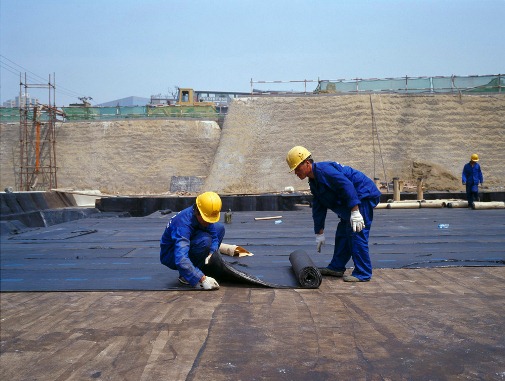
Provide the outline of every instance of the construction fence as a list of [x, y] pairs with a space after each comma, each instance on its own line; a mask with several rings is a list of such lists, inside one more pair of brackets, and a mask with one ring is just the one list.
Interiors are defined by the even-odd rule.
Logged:
[[[185, 118], [204, 119], [218, 121], [222, 114], [212, 106], [199, 106], [195, 107], [187, 106], [180, 107], [174, 106], [159, 107], [141, 106], [96, 107], [81, 107], [74, 106], [70, 107], [63, 107], [61, 108], [65, 115], [64, 120], [69, 121], [92, 120], [107, 120], [137, 118]], [[20, 118], [20, 108], [0, 108], [0, 121], [5, 123], [14, 122], [19, 122]], [[46, 114], [42, 113], [39, 118], [42, 122], [48, 119]], [[30, 109], [28, 113], [28, 118], [32, 119], [33, 113]]]
[[[316, 80], [264, 81], [255, 81], [251, 78], [251, 95], [299, 94], [350, 93], [399, 93], [403, 94], [416, 93], [505, 93], [505, 74], [495, 75], [455, 76], [417, 77], [379, 78], [362, 79], [358, 78], [350, 80], [343, 79], [327, 80], [320, 79]], [[309, 88], [315, 84], [315, 91]]]
[[501, 93], [505, 93], [505, 75], [497, 74], [499, 75], [479, 76], [469, 76], [463, 77], [457, 76], [443, 77], [411, 77], [376, 79], [357, 79], [349, 81], [341, 80], [320, 80], [314, 93], [357, 93], [370, 92], [374, 93], [378, 92], [397, 93]]
[[[376, 79], [330, 80], [267, 81], [251, 81], [251, 96], [283, 94], [287, 95], [310, 94], [329, 94], [378, 93], [421, 94], [451, 93], [478, 94], [496, 94], [505, 93], [505, 74], [496, 74], [498, 75], [466, 76], [408, 77]], [[65, 115], [64, 120], [68, 121], [91, 120], [106, 120], [136, 118], [189, 118], [222, 121], [228, 108], [215, 106], [171, 106], [155, 107], [146, 105], [142, 106], [94, 107], [61, 107]], [[20, 118], [20, 109], [0, 107], [0, 122], [6, 123], [19, 122]], [[261, 90], [256, 87], [269, 86], [271, 88]], [[47, 116], [41, 113], [40, 120], [44, 121]], [[28, 120], [34, 113], [29, 109]], [[309, 89], [317, 84], [314, 90]]]

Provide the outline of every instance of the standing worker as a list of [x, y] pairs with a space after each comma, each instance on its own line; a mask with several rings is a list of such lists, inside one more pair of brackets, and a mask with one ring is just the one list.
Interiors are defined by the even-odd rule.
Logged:
[[[293, 171], [301, 180], [308, 178], [311, 192], [313, 196], [312, 207], [312, 213], [317, 249], [320, 253], [321, 246], [325, 243], [324, 227], [328, 208], [336, 213], [340, 219], [335, 236], [335, 244], [333, 257], [329, 265], [325, 268], [320, 269], [322, 275], [329, 275], [342, 278], [347, 282], [358, 282], [369, 281], [372, 276], [372, 268], [368, 245], [369, 234], [373, 218], [373, 209], [380, 201], [381, 193], [373, 181], [361, 172], [350, 167], [334, 162], [314, 162], [309, 151], [301, 146], [295, 146], [288, 153], [286, 159], [291, 172]], [[347, 262], [352, 258], [354, 263], [354, 269], [351, 276], [344, 276]]]
[[478, 162], [479, 158], [477, 154], [472, 154], [469, 163], [465, 164], [462, 173], [462, 184], [466, 186], [466, 191], [468, 206], [474, 208], [474, 201], [479, 201], [478, 192], [478, 185], [483, 183], [483, 177], [480, 165]]
[[225, 231], [224, 225], [219, 222], [222, 202], [218, 194], [211, 192], [204, 192], [197, 197], [195, 204], [183, 210], [171, 218], [166, 227], [160, 241], [160, 259], [161, 263], [173, 270], [179, 270], [179, 281], [183, 284], [190, 285], [201, 290], [212, 290], [219, 289], [219, 285], [215, 279], [204, 274], [202, 270], [207, 258], [217, 251], [224, 237]]

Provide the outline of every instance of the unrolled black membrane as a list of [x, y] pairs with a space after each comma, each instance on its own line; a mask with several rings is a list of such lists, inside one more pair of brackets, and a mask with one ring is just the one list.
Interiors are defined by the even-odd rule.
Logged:
[[252, 275], [246, 273], [234, 268], [232, 265], [223, 259], [218, 249], [210, 258], [207, 264], [202, 269], [205, 275], [210, 276], [219, 281], [224, 281], [234, 283], [242, 283], [251, 284], [274, 288], [283, 287], [269, 282], [266, 282]]
[[[273, 288], [293, 288], [293, 285], [284, 285], [265, 281], [253, 275], [246, 273], [235, 268], [229, 263], [223, 259], [220, 253], [217, 250], [211, 257], [208, 263], [204, 266], [202, 270], [205, 274], [214, 278], [219, 281], [224, 281], [234, 283], [241, 283], [257, 285]], [[300, 250], [291, 253], [289, 257], [292, 267], [293, 272], [301, 288], [318, 288], [321, 283], [322, 279], [321, 275], [319, 271], [305, 251]]]

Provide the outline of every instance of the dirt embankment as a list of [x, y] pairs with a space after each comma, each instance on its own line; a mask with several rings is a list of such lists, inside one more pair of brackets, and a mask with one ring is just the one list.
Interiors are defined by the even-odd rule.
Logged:
[[[418, 177], [423, 177], [427, 190], [462, 190], [461, 170], [473, 152], [479, 153], [487, 187], [504, 189], [505, 180], [505, 96], [413, 95], [342, 95], [326, 96], [259, 98], [237, 100], [232, 104], [223, 129], [221, 141], [205, 186], [223, 193], [256, 193], [282, 191], [289, 185], [300, 191], [308, 188], [307, 183], [288, 173], [285, 157], [288, 150], [295, 145], [303, 145], [311, 151], [316, 161], [333, 160], [363, 171], [369, 176], [389, 181], [394, 177], [414, 183]], [[372, 108], [375, 123], [372, 122]]]
[[[145, 194], [163, 194], [169, 192], [172, 176], [207, 176], [219, 143], [221, 131], [216, 122], [177, 120], [121, 120], [117, 121], [57, 123], [56, 130], [57, 180], [59, 188], [71, 188], [77, 190], [98, 190], [106, 194], [140, 195]], [[17, 165], [13, 167], [13, 161], [19, 157], [19, 124], [2, 125], [2, 174], [1, 178], [2, 188], [15, 185]], [[4, 144], [4, 136], [9, 137], [10, 144]], [[7, 157], [3, 152], [16, 151]]]
[[[282, 191], [290, 185], [299, 190], [308, 190], [308, 183], [289, 173], [285, 160], [286, 152], [295, 145], [303, 145], [311, 151], [316, 161], [333, 160], [349, 165], [383, 181], [398, 177], [408, 183], [423, 177], [427, 190], [463, 190], [460, 178], [462, 169], [472, 153], [478, 153], [485, 177], [485, 186], [493, 190], [505, 190], [505, 95], [484, 96], [434, 95], [335, 95], [249, 98], [237, 99], [231, 105], [222, 130], [213, 122], [178, 120], [128, 120], [95, 122], [61, 123], [57, 125], [56, 144], [58, 188], [97, 189], [103, 193], [132, 195], [169, 193], [172, 176], [188, 176], [206, 178], [203, 188], [225, 194], [250, 194]], [[1, 188], [15, 187], [19, 160], [19, 124], [0, 124]]]

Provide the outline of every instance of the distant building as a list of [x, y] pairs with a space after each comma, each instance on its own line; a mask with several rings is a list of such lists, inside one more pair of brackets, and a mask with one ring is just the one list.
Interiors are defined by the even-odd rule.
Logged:
[[29, 94], [26, 93], [21, 96], [21, 98], [18, 96], [13, 100], [8, 100], [3, 103], [3, 107], [15, 108], [19, 108], [21, 104], [31, 106], [33, 106], [39, 103], [39, 99], [37, 98], [31, 98]]
[[150, 103], [150, 99], [148, 98], [139, 97], [133, 96], [129, 96], [131, 97], [128, 97], [112, 101], [99, 104], [95, 106], [102, 107], [107, 107], [128, 106], [144, 106]]

